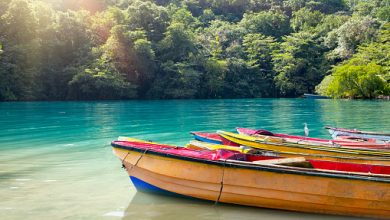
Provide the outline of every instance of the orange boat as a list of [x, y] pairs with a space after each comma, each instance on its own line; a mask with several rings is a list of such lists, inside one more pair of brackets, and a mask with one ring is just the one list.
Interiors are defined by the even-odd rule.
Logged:
[[[138, 190], [144, 190], [167, 194], [184, 196], [218, 202], [287, 210], [307, 212], [382, 218], [390, 219], [390, 176], [386, 175], [363, 173], [349, 173], [338, 171], [320, 170], [281, 165], [280, 159], [275, 160], [265, 160], [261, 157], [248, 159], [245, 154], [223, 150], [211, 151], [203, 150], [199, 151], [185, 148], [133, 140], [131, 141], [116, 141], [112, 142], [114, 154], [121, 160], [131, 179]], [[283, 163], [294, 163], [294, 158], [287, 158]]]

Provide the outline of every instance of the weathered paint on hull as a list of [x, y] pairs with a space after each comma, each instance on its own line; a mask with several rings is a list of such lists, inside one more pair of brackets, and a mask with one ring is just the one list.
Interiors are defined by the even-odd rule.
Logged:
[[184, 160], [114, 148], [114, 152], [123, 162], [127, 170], [128, 174], [160, 189], [177, 194], [201, 199], [235, 204], [296, 211], [370, 217], [383, 218], [390, 218], [390, 186], [388, 182], [381, 182], [343, 178], [335, 178], [323, 176], [282, 173], [224, 166]]

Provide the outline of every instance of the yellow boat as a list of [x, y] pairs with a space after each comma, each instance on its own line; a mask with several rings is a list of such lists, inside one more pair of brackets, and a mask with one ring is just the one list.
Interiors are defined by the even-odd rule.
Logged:
[[348, 162], [356, 163], [373, 164], [390, 165], [390, 152], [368, 150], [356, 149], [348, 149], [336, 147], [309, 145], [270, 142], [266, 142], [255, 137], [251, 136], [222, 131], [216, 132], [226, 139], [237, 144], [263, 150], [275, 152], [276, 156], [289, 157], [304, 156], [310, 159], [319, 159], [343, 162], [343, 161]]
[[306, 212], [357, 216], [390, 219], [390, 179], [388, 175], [383, 177], [351, 174], [342, 172], [314, 171], [304, 168], [294, 168], [271, 164], [266, 164], [233, 160], [229, 157], [223, 157], [215, 158], [215, 151], [200, 150], [200, 151], [166, 145], [145, 142], [113, 141], [112, 145], [114, 154], [120, 159], [137, 189], [172, 195], [177, 195], [219, 202], [261, 207]]
[[243, 153], [249, 153], [253, 151], [253, 149], [249, 147], [240, 146], [240, 147], [231, 146], [214, 144], [204, 142], [193, 140], [186, 145], [186, 148], [193, 149], [202, 149], [215, 150], [222, 149], [235, 151]]

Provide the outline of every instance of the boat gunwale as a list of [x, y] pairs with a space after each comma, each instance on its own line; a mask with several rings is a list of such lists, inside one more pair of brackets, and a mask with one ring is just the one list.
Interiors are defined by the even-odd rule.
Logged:
[[348, 179], [379, 182], [390, 183], [390, 178], [385, 177], [369, 176], [369, 174], [365, 175], [349, 173], [345, 174], [339, 173], [335, 173], [327, 170], [325, 171], [318, 171], [303, 170], [292, 168], [279, 166], [275, 166], [256, 164], [247, 164], [234, 162], [230, 162], [227, 160], [211, 160], [199, 158], [178, 155], [169, 153], [165, 153], [157, 151], [152, 148], [147, 148], [143, 149], [132, 146], [125, 146], [118, 144], [114, 140], [111, 144], [113, 148], [117, 148], [127, 150], [139, 152], [139, 153], [155, 155], [165, 157], [187, 161], [207, 164], [225, 167], [246, 169], [280, 173], [289, 174], [305, 175], [316, 176], [327, 178], [333, 178]]

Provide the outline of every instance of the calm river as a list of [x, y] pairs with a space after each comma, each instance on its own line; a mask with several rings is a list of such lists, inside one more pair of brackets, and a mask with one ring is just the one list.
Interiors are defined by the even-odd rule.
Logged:
[[289, 99], [245, 99], [241, 100], [187, 100], [155, 101], [71, 102], [34, 102], [0, 103], [0, 219], [170, 219], [219, 219], [223, 220], [250, 219], [311, 219], [315, 218], [328, 219], [357, 219], [334, 216], [325, 216], [221, 204], [160, 196], [136, 192], [120, 162], [111, 152], [110, 141], [120, 136], [129, 136], [171, 144], [184, 144], [191, 139], [189, 131], [214, 131], [220, 129], [232, 131], [238, 126], [256, 128], [263, 128], [273, 131], [303, 135], [303, 123], [307, 121], [311, 136], [324, 137], [329, 136], [323, 126], [327, 125], [381, 131], [390, 131], [390, 102], [374, 101], [322, 100]]

